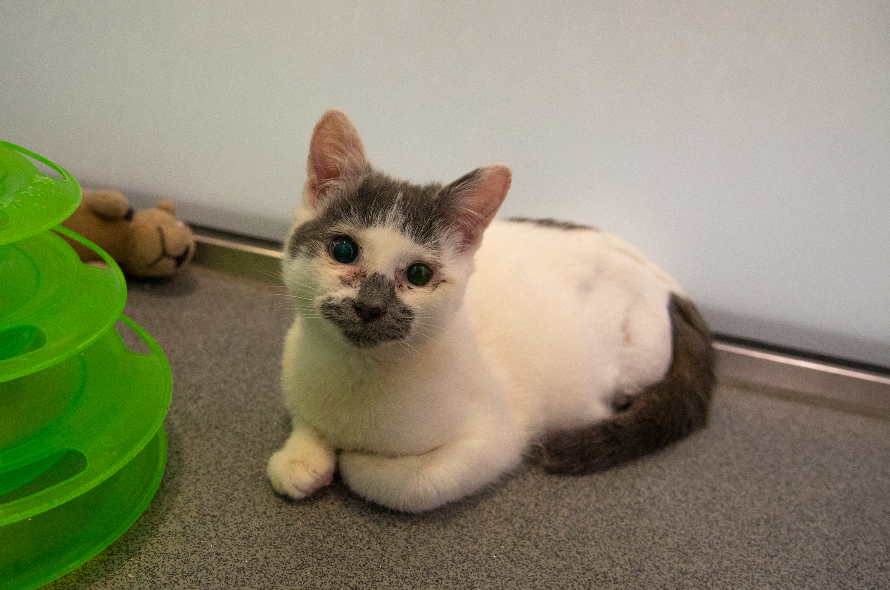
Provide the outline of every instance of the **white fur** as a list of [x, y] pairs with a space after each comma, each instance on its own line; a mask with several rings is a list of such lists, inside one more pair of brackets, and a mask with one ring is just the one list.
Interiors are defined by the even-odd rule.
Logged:
[[362, 246], [362, 267], [399, 280], [407, 266], [421, 259], [434, 267], [441, 282], [433, 289], [398, 283], [398, 295], [416, 314], [413, 330], [406, 339], [369, 348], [354, 348], [314, 307], [325, 295], [354, 296], [358, 289], [340, 281], [344, 269], [327, 258], [285, 258], [284, 277], [299, 311], [287, 337], [283, 359], [283, 386], [287, 406], [294, 418], [294, 431], [284, 447], [270, 458], [268, 473], [275, 491], [302, 499], [329, 482], [337, 464], [347, 485], [366, 499], [406, 512], [432, 509], [477, 491], [517, 466], [533, 440], [548, 430], [578, 426], [611, 416], [610, 402], [616, 392], [632, 394], [664, 377], [671, 355], [668, 298], [680, 288], [628, 244], [610, 235], [587, 230], [564, 230], [523, 223], [493, 223], [486, 231], [474, 262], [473, 253], [447, 248], [436, 257], [389, 227], [345, 228]]

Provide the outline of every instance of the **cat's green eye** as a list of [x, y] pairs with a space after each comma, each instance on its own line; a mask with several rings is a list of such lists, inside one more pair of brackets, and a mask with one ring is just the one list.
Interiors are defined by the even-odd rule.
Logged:
[[408, 268], [406, 273], [408, 281], [415, 286], [424, 286], [429, 282], [432, 276], [433, 272], [426, 264], [420, 263], [414, 263]]
[[358, 246], [351, 238], [345, 237], [340, 237], [333, 240], [330, 247], [330, 256], [336, 261], [343, 264], [351, 264], [358, 256], [359, 250]]

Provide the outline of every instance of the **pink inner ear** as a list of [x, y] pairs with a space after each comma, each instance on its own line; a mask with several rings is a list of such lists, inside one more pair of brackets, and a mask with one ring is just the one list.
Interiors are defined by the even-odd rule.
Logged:
[[512, 175], [508, 166], [501, 164], [497, 164], [478, 169], [481, 176], [479, 181], [463, 195], [463, 207], [459, 222], [464, 235], [462, 249], [467, 250], [478, 245], [484, 231], [491, 222], [504, 200], [511, 185]]
[[360, 174], [367, 163], [364, 147], [355, 127], [346, 115], [338, 110], [332, 110], [325, 113], [316, 125], [310, 144], [310, 149], [307, 164], [307, 193], [313, 206], [317, 205], [324, 197], [322, 186], [326, 183], [340, 179], [353, 174]]

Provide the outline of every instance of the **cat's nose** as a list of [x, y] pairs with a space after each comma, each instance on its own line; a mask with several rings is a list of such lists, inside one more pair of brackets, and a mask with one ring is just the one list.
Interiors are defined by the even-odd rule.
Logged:
[[362, 283], [354, 303], [355, 310], [360, 319], [365, 322], [376, 320], [387, 314], [388, 307], [396, 302], [395, 287], [395, 282], [379, 273], [373, 273]]
[[371, 321], [379, 318], [384, 314], [385, 310], [382, 306], [366, 301], [356, 300], [354, 303], [355, 310], [358, 316], [364, 321]]

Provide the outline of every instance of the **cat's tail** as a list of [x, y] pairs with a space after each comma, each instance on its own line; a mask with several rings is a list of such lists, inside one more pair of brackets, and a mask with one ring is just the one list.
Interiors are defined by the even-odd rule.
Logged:
[[663, 380], [648, 387], [629, 399], [629, 405], [611, 419], [576, 429], [551, 433], [542, 440], [544, 467], [548, 472], [579, 475], [600, 471], [645, 455], [668, 445], [705, 426], [714, 382], [714, 365], [715, 359], [710, 332], [704, 320], [692, 302], [681, 296], [672, 293], [669, 303], [669, 313], [672, 329], [672, 361]]

